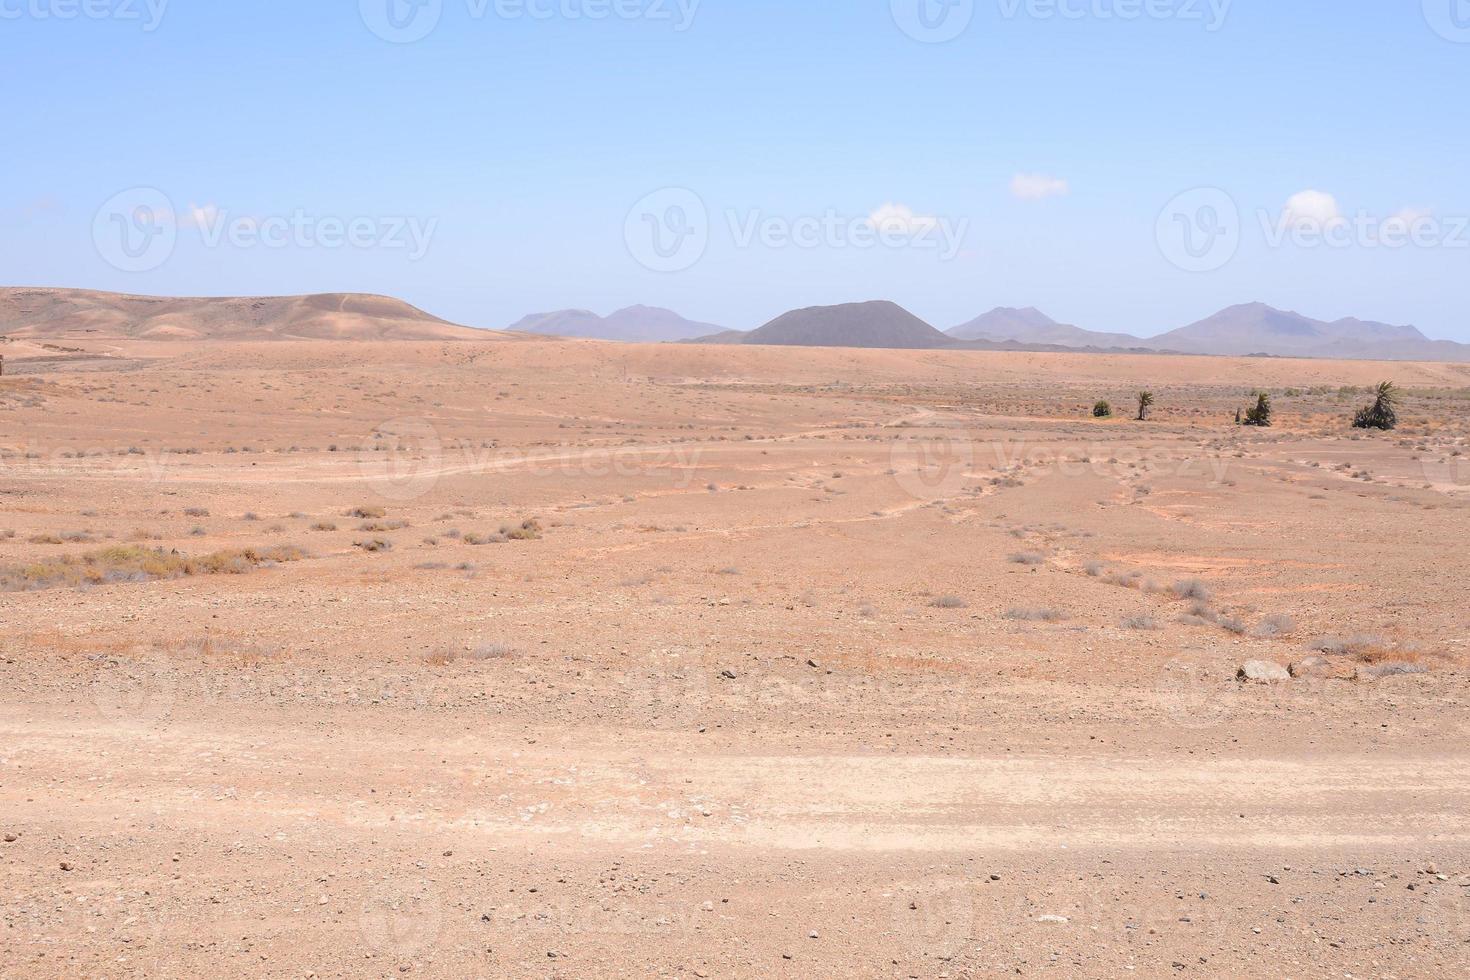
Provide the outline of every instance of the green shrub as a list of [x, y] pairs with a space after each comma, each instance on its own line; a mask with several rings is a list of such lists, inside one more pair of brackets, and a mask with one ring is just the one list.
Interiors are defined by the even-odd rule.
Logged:
[[1398, 424], [1397, 412], [1398, 394], [1396, 386], [1390, 381], [1385, 381], [1378, 386], [1374, 404], [1358, 412], [1353, 423], [1355, 428], [1364, 429], [1377, 429], [1385, 431], [1393, 430]]
[[1272, 427], [1272, 406], [1269, 394], [1263, 392], [1258, 394], [1257, 404], [1246, 412], [1244, 424], [1249, 426], [1264, 427]]
[[1138, 405], [1139, 405], [1137, 421], [1147, 421], [1149, 411], [1153, 406], [1155, 401], [1155, 397], [1152, 392], [1147, 391], [1143, 391], [1138, 394]]

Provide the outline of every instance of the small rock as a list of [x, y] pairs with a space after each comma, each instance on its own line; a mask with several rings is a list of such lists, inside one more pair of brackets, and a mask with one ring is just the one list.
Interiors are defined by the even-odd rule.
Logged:
[[1237, 678], [1241, 680], [1262, 683], [1266, 683], [1290, 680], [1291, 675], [1286, 668], [1273, 662], [1258, 660], [1245, 662], [1238, 671]]
[[8, 843], [10, 842], [14, 842], [18, 839], [16, 833], [5, 833], [4, 836], [4, 841]]
[[1324, 678], [1332, 676], [1333, 670], [1331, 663], [1326, 658], [1318, 656], [1310, 656], [1289, 665], [1289, 673], [1294, 678]]

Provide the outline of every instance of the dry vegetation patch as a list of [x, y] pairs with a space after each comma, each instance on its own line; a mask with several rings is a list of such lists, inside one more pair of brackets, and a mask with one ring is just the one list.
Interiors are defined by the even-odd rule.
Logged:
[[188, 557], [177, 552], [132, 545], [119, 545], [81, 554], [0, 569], [0, 591], [28, 591], [63, 586], [153, 581], [202, 575], [243, 574], [263, 565], [300, 560], [305, 557], [305, 552], [290, 546], [225, 550], [198, 557]]

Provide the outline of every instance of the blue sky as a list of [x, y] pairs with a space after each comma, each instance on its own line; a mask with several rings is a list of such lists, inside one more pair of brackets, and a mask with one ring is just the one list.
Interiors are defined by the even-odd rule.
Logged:
[[[760, 0], [610, 0], [429, 0], [399, 9], [409, 29], [432, 27], [421, 40], [397, 44], [374, 33], [388, 1], [0, 0], [0, 83], [6, 93], [0, 165], [0, 282], [188, 295], [366, 291], [394, 294], [456, 321], [498, 328], [534, 311], [654, 304], [721, 325], [752, 328], [791, 307], [889, 297], [944, 329], [998, 305], [1033, 305], [1083, 327], [1153, 335], [1233, 304], [1257, 299], [1326, 319], [1349, 315], [1417, 325], [1432, 335], [1470, 341], [1470, 111], [1470, 1], [1456, 0], [1176, 0], [972, 0], [947, 11], [935, 0], [930, 23], [958, 35], [939, 44], [912, 27], [914, 0], [795, 3]], [[168, 202], [169, 247], [131, 270], [108, 243], [110, 207], [133, 217], [137, 188], [154, 189]], [[693, 227], [698, 248], [659, 270], [638, 235]], [[1209, 245], [1224, 227], [1223, 246], [1192, 258], [1171, 235]], [[1379, 241], [1398, 222], [1416, 241], [1390, 249]], [[698, 208], [668, 212], [669, 187]], [[268, 246], [250, 236], [273, 225], [281, 236]], [[877, 245], [861, 241], [876, 226], [890, 233]], [[332, 242], [355, 222], [353, 243]]]

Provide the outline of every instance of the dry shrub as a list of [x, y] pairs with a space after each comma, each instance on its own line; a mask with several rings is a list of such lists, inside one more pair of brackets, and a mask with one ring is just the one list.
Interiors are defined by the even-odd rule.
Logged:
[[1296, 628], [1295, 622], [1290, 616], [1278, 614], [1266, 617], [1251, 633], [1257, 638], [1268, 639], [1288, 635], [1294, 632]]
[[1386, 658], [1390, 651], [1390, 643], [1378, 634], [1356, 634], [1346, 637], [1328, 635], [1315, 638], [1307, 644], [1307, 648], [1330, 656], [1350, 656], [1365, 662], [1369, 662]]
[[500, 659], [509, 659], [516, 654], [515, 648], [508, 644], [497, 642], [478, 645], [468, 655], [469, 659], [477, 661], [484, 661]]
[[106, 548], [84, 554], [0, 570], [0, 591], [22, 591], [64, 586], [126, 582], [143, 582], [203, 575], [226, 574], [243, 574], [264, 565], [301, 560], [305, 552], [290, 546], [222, 551], [192, 559], [175, 551], [126, 545]]
[[1053, 608], [1012, 608], [1005, 613], [1005, 618], [1016, 621], [1032, 621], [1053, 623], [1063, 621], [1069, 618], [1066, 612]]
[[1009, 562], [1022, 565], [1031, 566], [1037, 566], [1045, 564], [1046, 560], [1046, 556], [1038, 552], [1028, 551], [1013, 554], [1009, 556]]
[[1188, 579], [1176, 582], [1173, 586], [1173, 592], [1177, 598], [1196, 600], [1202, 602], [1209, 602], [1212, 597], [1212, 593], [1206, 585], [1199, 579]]
[[934, 608], [943, 609], [963, 609], [968, 608], [969, 604], [966, 600], [960, 597], [952, 595], [945, 595], [937, 597], [931, 601], [930, 605]]
[[526, 519], [518, 526], [513, 528], [509, 527], [502, 527], [500, 533], [510, 540], [520, 541], [525, 540], [538, 540], [542, 534], [542, 527], [536, 519]]
[[386, 516], [386, 512], [384, 508], [376, 506], [359, 506], [346, 512], [345, 516], [352, 518], [369, 520], [380, 519]]

